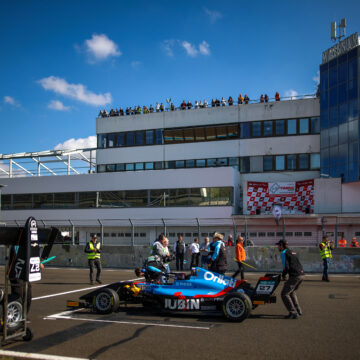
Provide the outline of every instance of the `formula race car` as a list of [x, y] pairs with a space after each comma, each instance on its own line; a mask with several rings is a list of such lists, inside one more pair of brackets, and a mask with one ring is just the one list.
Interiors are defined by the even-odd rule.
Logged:
[[[228, 320], [241, 322], [247, 318], [256, 306], [276, 302], [276, 296], [272, 295], [280, 282], [280, 274], [267, 274], [259, 279], [254, 288], [245, 280], [238, 280], [201, 268], [194, 268], [190, 276], [183, 273], [174, 273], [166, 274], [160, 270], [150, 266], [147, 270], [146, 282], [132, 281], [118, 282], [107, 285], [80, 297], [80, 301], [67, 301], [68, 308], [88, 308], [95, 312], [107, 314], [121, 309], [121, 305], [140, 304], [147, 308], [169, 312], [179, 312], [222, 313]], [[157, 281], [153, 282], [148, 274], [152, 272], [156, 275], [167, 276], [166, 283], [162, 284]]]

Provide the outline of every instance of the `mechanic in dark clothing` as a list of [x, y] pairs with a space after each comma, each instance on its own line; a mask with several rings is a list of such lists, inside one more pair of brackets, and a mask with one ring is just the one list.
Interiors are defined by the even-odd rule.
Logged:
[[209, 269], [214, 272], [221, 274], [225, 274], [227, 268], [226, 249], [225, 243], [222, 241], [223, 237], [223, 235], [216, 232], [215, 232], [213, 236], [213, 242], [210, 246], [209, 263]]
[[282, 265], [283, 263], [282, 279], [285, 280], [287, 273], [289, 276], [288, 280], [285, 283], [282, 290], [281, 295], [283, 302], [289, 313], [285, 318], [292, 319], [296, 319], [303, 314], [302, 313], [295, 291], [298, 289], [302, 282], [304, 273], [303, 268], [295, 252], [289, 249], [288, 248], [288, 244], [284, 240], [280, 240], [276, 245], [278, 245], [278, 248], [281, 253]]
[[185, 249], [185, 244], [181, 235], [178, 235], [178, 240], [175, 242], [174, 246], [174, 250], [176, 257], [176, 270], [178, 271], [183, 270], [184, 259]]

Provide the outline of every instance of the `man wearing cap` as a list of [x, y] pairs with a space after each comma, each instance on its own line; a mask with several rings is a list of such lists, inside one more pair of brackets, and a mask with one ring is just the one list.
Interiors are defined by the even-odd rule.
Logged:
[[95, 265], [97, 269], [96, 280], [100, 285], [103, 282], [100, 280], [101, 268], [100, 256], [101, 250], [101, 245], [98, 241], [96, 233], [87, 244], [85, 248], [85, 253], [87, 253], [89, 267], [90, 269], [90, 284], [94, 284], [94, 280], [93, 276], [94, 270]]
[[350, 247], [355, 248], [359, 248], [359, 244], [356, 237], [353, 237], [351, 243], [350, 242]]
[[288, 319], [296, 319], [303, 314], [302, 312], [295, 292], [299, 287], [303, 280], [304, 271], [302, 266], [295, 252], [289, 249], [286, 241], [282, 240], [275, 244], [278, 245], [278, 248], [281, 253], [281, 258], [283, 266], [282, 277], [284, 281], [287, 274], [290, 275], [288, 279], [285, 283], [282, 290], [281, 295], [283, 302], [289, 313], [286, 317]]
[[212, 271], [221, 274], [225, 274], [227, 268], [226, 249], [225, 245], [223, 241], [223, 235], [219, 233], [215, 232], [213, 236], [213, 242], [210, 247], [209, 262], [211, 272]]

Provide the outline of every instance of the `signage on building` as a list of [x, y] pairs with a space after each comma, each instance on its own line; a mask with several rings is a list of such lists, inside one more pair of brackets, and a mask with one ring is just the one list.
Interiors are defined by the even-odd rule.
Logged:
[[295, 194], [295, 189], [296, 183], [294, 182], [278, 182], [274, 183], [270, 183], [268, 184], [269, 190], [269, 195], [284, 195]]
[[322, 53], [322, 62], [323, 64], [328, 62], [333, 59], [343, 54], [360, 45], [359, 40], [359, 36], [357, 32], [356, 32], [342, 41]]

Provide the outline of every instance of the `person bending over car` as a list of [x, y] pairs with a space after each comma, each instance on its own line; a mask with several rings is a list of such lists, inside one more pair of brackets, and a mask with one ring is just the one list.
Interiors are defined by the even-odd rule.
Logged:
[[288, 248], [288, 244], [283, 240], [281, 240], [275, 244], [278, 245], [278, 249], [281, 253], [281, 258], [283, 266], [282, 277], [283, 281], [288, 273], [289, 276], [288, 280], [284, 284], [281, 295], [283, 302], [289, 313], [286, 317], [288, 319], [296, 319], [303, 314], [302, 313], [295, 291], [298, 289], [302, 282], [304, 273], [303, 268], [295, 252], [289, 249]]
[[210, 246], [210, 252], [208, 261], [209, 265], [209, 269], [214, 272], [221, 274], [225, 274], [227, 268], [226, 249], [225, 243], [222, 241], [223, 237], [223, 235], [216, 232], [215, 232], [213, 236], [213, 242]]

